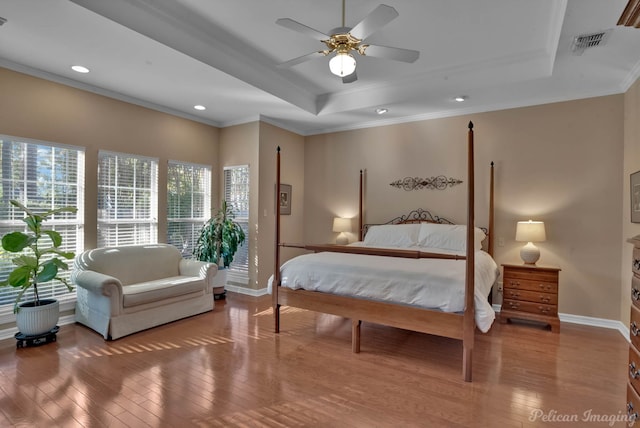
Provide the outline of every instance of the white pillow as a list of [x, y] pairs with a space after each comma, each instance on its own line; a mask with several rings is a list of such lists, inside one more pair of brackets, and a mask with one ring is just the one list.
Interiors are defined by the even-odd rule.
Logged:
[[[430, 223], [421, 223], [417, 246], [425, 247], [445, 249], [457, 251], [466, 251], [466, 237], [467, 229], [466, 225], [454, 225]], [[474, 227], [474, 247], [476, 251], [482, 249], [482, 241], [487, 237], [479, 227]]]
[[364, 240], [364, 245], [369, 246], [394, 247], [409, 247], [417, 244], [421, 226], [419, 223], [411, 223], [413, 224], [379, 225], [371, 226], [366, 233]]

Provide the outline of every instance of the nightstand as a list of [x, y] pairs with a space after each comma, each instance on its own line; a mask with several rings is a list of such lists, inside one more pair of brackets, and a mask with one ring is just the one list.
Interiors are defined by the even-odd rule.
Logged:
[[552, 332], [559, 332], [560, 326], [558, 311], [559, 272], [561, 268], [521, 264], [503, 264], [503, 301], [500, 314], [500, 323], [506, 323], [510, 318], [535, 321], [549, 324]]

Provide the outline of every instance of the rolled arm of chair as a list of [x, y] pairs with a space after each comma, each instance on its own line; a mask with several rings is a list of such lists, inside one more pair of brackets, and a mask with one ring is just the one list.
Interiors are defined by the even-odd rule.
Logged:
[[88, 270], [83, 270], [85, 271], [76, 272], [73, 276], [72, 280], [76, 285], [96, 294], [112, 297], [118, 297], [120, 301], [122, 298], [122, 283], [117, 278], [97, 272]]
[[217, 267], [215, 264], [211, 263], [194, 260], [184, 259], [180, 259], [179, 270], [181, 275], [190, 276], [195, 276], [206, 279], [207, 283], [215, 276], [217, 271]]

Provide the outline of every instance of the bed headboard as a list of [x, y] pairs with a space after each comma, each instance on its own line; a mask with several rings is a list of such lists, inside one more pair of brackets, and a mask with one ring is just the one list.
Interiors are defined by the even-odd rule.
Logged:
[[430, 211], [419, 208], [411, 211], [407, 214], [396, 217], [384, 223], [376, 224], [363, 224], [362, 237], [364, 237], [371, 226], [380, 225], [384, 224], [385, 225], [419, 223], [424, 222], [455, 225], [455, 223], [443, 217], [433, 215]]
[[[366, 234], [371, 226], [382, 225], [404, 224], [417, 223], [421, 223], [425, 222], [429, 223], [448, 224], [452, 225], [457, 224], [448, 219], [432, 214], [430, 211], [419, 208], [411, 211], [407, 214], [396, 217], [387, 222], [378, 224], [363, 224], [362, 237], [366, 236]], [[479, 228], [488, 236], [488, 229], [483, 227]]]

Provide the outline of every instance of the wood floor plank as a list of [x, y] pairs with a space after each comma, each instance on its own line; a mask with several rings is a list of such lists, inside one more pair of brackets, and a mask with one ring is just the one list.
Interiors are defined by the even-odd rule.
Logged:
[[[473, 383], [461, 380], [462, 347], [459, 341], [363, 322], [360, 354], [351, 353], [351, 320], [292, 308], [282, 308], [281, 334], [274, 334], [270, 295], [257, 298], [228, 293], [226, 301], [217, 302], [213, 311], [106, 343], [100, 335], [80, 325], [62, 325], [57, 342], [34, 348], [15, 349], [15, 340], [0, 341], [0, 426], [157, 427], [427, 427], [557, 427], [612, 426], [606, 422], [553, 420], [553, 414], [581, 418], [586, 413], [613, 417], [625, 412], [628, 344], [618, 331], [563, 323], [560, 335], [532, 325], [495, 324], [487, 334], [476, 333]], [[627, 426], [617, 421], [613, 426]]]

